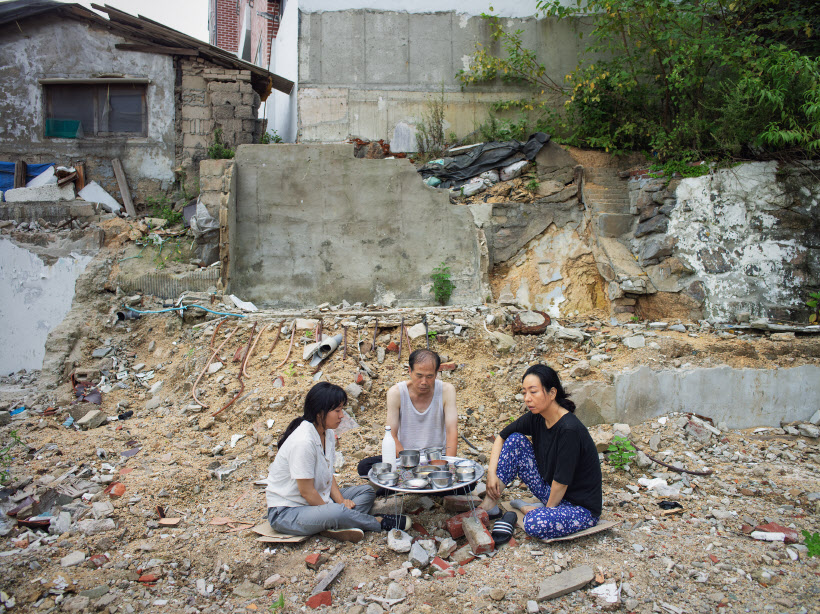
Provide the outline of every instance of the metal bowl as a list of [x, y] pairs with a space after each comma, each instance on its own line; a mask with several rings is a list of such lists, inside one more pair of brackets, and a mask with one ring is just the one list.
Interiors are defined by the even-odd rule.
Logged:
[[394, 472], [381, 473], [377, 478], [380, 483], [386, 486], [395, 486], [398, 482], [399, 478], [399, 474]]
[[439, 471], [448, 471], [450, 464], [448, 461], [441, 459], [434, 460], [430, 460], [429, 463], [430, 466], [434, 466]]
[[462, 482], [467, 481], [474, 479], [475, 475], [475, 471], [474, 467], [468, 467], [466, 466], [460, 467], [456, 466], [455, 473], [457, 479]]
[[440, 470], [440, 468], [432, 465], [419, 465], [413, 469], [413, 472], [416, 477], [429, 477], [429, 474]]
[[435, 460], [439, 460], [442, 458], [444, 450], [439, 447], [429, 447], [423, 449], [421, 453], [425, 454], [430, 461]]
[[433, 486], [437, 488], [445, 488], [451, 486], [453, 482], [453, 475], [448, 471], [438, 471], [430, 474], [430, 479]]
[[429, 483], [428, 479], [419, 477], [404, 481], [404, 485], [408, 488], [419, 489], [427, 487]]
[[371, 468], [374, 476], [377, 476], [382, 474], [392, 472], [392, 467], [390, 463], [382, 462], [373, 464]]
[[409, 450], [407, 449], [400, 452], [398, 456], [398, 466], [405, 468], [410, 468], [415, 467], [419, 464], [419, 460], [420, 454], [418, 450]]
[[455, 467], [459, 468], [460, 467], [469, 467], [474, 469], [475, 465], [474, 461], [467, 459], [462, 459], [464, 460], [459, 460], [455, 462]]

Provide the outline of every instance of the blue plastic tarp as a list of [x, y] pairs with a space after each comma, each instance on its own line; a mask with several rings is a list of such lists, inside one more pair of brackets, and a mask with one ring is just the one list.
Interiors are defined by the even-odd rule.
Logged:
[[[0, 162], [0, 191], [6, 191], [14, 188], [14, 174], [15, 162]], [[54, 166], [54, 163], [49, 163], [45, 164], [27, 164], [26, 182], [29, 181], [43, 172], [50, 166]]]

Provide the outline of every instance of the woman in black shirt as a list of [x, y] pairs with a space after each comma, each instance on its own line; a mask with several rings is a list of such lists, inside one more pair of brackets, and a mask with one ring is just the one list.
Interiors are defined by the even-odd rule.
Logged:
[[528, 367], [522, 380], [524, 399], [528, 412], [509, 425], [497, 436], [492, 449], [487, 479], [487, 496], [480, 506], [491, 511], [497, 504], [506, 485], [518, 476], [542, 503], [534, 505], [515, 500], [511, 503], [525, 513], [524, 528], [529, 535], [542, 539], [550, 539], [564, 536], [596, 525], [602, 510], [602, 477], [597, 450], [588, 430], [574, 414], [575, 406], [564, 391], [556, 372], [551, 368], [541, 364]]

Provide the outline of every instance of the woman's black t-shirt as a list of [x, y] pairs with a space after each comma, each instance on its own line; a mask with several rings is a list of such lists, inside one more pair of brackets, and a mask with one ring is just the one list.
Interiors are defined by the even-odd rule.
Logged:
[[549, 487], [554, 481], [569, 486], [563, 498], [571, 503], [588, 509], [594, 516], [599, 517], [602, 510], [602, 475], [597, 450], [590, 434], [581, 421], [572, 413], [566, 414], [550, 428], [546, 428], [546, 423], [542, 416], [528, 412], [502, 430], [500, 436], [505, 439], [515, 432], [531, 437], [539, 473]]

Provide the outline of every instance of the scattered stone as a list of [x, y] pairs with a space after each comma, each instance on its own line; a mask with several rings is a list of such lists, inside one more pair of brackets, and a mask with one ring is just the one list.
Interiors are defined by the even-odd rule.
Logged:
[[589, 362], [585, 360], [581, 360], [571, 369], [570, 374], [571, 377], [583, 377], [587, 375], [591, 372], [591, 367]]
[[457, 550], [452, 554], [451, 559], [456, 563], [461, 566], [465, 565], [475, 559], [475, 555], [471, 552], [471, 546], [467, 545]]
[[78, 565], [85, 561], [86, 557], [85, 553], [81, 551], [74, 551], [61, 558], [60, 562], [62, 567], [69, 567]]
[[280, 584], [284, 583], [285, 580], [278, 574], [273, 574], [266, 579], [263, 584], [263, 589], [268, 590]]
[[416, 542], [411, 545], [410, 552], [408, 559], [411, 564], [415, 567], [421, 569], [425, 568], [429, 564], [430, 558], [426, 550], [417, 542]]
[[820, 427], [816, 426], [812, 424], [798, 424], [797, 428], [800, 434], [806, 437], [817, 439], [820, 435]]
[[398, 553], [402, 553], [409, 552], [413, 543], [413, 538], [405, 532], [398, 529], [394, 529], [388, 532], [388, 548]]
[[526, 605], [528, 614], [536, 614], [541, 610], [537, 602], [533, 600], [528, 600]]
[[208, 374], [212, 374], [216, 373], [223, 368], [223, 363], [219, 362], [213, 362], [209, 365], [208, 370]]
[[710, 443], [713, 434], [702, 424], [689, 420], [684, 429], [685, 433], [691, 438], [705, 445]]
[[392, 600], [395, 599], [402, 599], [406, 598], [407, 594], [406, 590], [402, 586], [396, 582], [391, 582], [387, 589], [385, 597]]
[[623, 340], [623, 344], [632, 349], [637, 349], [645, 347], [646, 344], [644, 335], [633, 335], [635, 336], [628, 337]]
[[556, 598], [567, 594], [583, 587], [594, 579], [595, 575], [593, 570], [590, 566], [586, 565], [561, 572], [546, 579], [540, 584], [537, 601], [540, 602]]
[[345, 387], [345, 391], [350, 398], [354, 399], [358, 399], [361, 394], [363, 390], [362, 387], [355, 383], [352, 382]]
[[447, 559], [458, 548], [456, 541], [449, 537], [445, 537], [441, 542], [438, 548], [437, 555], [442, 559]]
[[490, 591], [490, 596], [492, 600], [497, 601], [502, 601], [506, 597], [506, 593], [503, 589], [495, 588]]
[[101, 410], [92, 410], [87, 413], [79, 420], [75, 423], [83, 430], [87, 430], [97, 428], [107, 421], [107, 417]]
[[266, 593], [266, 590], [262, 587], [246, 579], [238, 586], [233, 590], [233, 594], [238, 597], [246, 599], [259, 598], [263, 597]]
[[93, 520], [91, 519], [79, 521], [76, 526], [80, 532], [88, 536], [114, 530], [116, 529], [116, 525], [113, 519], [107, 518], [105, 519]]
[[613, 435], [618, 436], [625, 437], [629, 437], [631, 433], [631, 429], [628, 424], [620, 423], [614, 423], [612, 429], [613, 427]]

